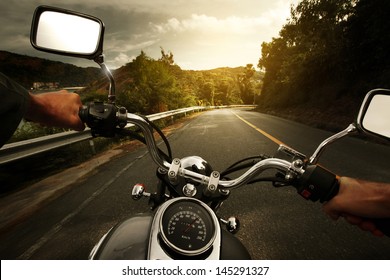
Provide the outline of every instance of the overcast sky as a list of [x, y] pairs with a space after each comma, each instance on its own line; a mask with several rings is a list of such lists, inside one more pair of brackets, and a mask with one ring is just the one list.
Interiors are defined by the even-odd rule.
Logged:
[[104, 50], [107, 65], [113, 69], [117, 68], [131, 61], [143, 50], [149, 56], [156, 59], [160, 57], [160, 47], [173, 53], [175, 62], [183, 69], [201, 70], [227, 66], [231, 67], [244, 66], [249, 63], [256, 66], [261, 55], [261, 42], [269, 41], [276, 36], [289, 17], [291, 4], [296, 4], [299, 0], [65, 0], [1, 0], [0, 5], [0, 50], [4, 50], [61, 61], [68, 62], [82, 66], [96, 66], [93, 62], [81, 59], [69, 59], [36, 51], [30, 46], [29, 35], [32, 15], [36, 7], [40, 5], [47, 5], [60, 7], [81, 12], [99, 17], [105, 24], [106, 28]]

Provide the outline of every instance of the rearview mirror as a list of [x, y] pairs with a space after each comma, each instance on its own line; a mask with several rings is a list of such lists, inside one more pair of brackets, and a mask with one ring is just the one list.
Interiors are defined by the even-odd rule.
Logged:
[[376, 89], [371, 91], [367, 94], [365, 99], [360, 110], [357, 122], [359, 128], [366, 133], [371, 134], [382, 137], [384, 137], [389, 140], [390, 138], [390, 90], [384, 89]]
[[43, 6], [39, 6], [35, 11], [33, 19], [30, 39], [33, 47], [42, 51], [63, 55], [86, 58], [94, 60], [102, 54], [104, 30], [104, 25], [100, 19], [87, 15], [71, 11], [53, 7]]

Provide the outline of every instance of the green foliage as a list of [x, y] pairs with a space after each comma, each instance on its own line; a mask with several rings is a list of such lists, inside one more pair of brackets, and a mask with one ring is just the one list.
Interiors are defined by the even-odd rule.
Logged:
[[264, 107], [277, 107], [281, 108], [295, 106], [305, 103], [321, 109], [335, 103], [338, 98], [350, 97], [359, 100], [366, 91], [374, 87], [383, 86], [389, 86], [390, 80], [389, 62], [390, 58], [388, 52], [390, 45], [390, 39], [388, 15], [390, 11], [390, 2], [385, 0], [303, 0], [295, 7], [291, 7], [291, 17], [281, 30], [278, 37], [267, 43], [262, 43], [262, 56], [257, 65], [265, 71], [263, 88], [258, 103]]
[[67, 131], [64, 129], [49, 127], [45, 127], [35, 123], [29, 122], [23, 122], [18, 128], [15, 132], [10, 140], [8, 141], [9, 143], [14, 142], [26, 140], [43, 136], [52, 134]]
[[252, 64], [247, 64], [242, 74], [238, 75], [238, 84], [241, 98], [245, 104], [253, 104], [255, 100], [256, 90], [253, 83], [252, 82], [252, 78], [253, 78], [256, 71]]
[[[259, 85], [262, 77], [251, 65], [235, 68], [221, 68], [204, 71], [189, 71], [183, 70], [175, 63], [173, 54], [161, 48], [161, 58], [156, 60], [149, 57], [143, 51], [131, 62], [113, 71], [116, 87], [117, 104], [124, 106], [131, 112], [136, 112], [144, 114], [148, 114], [193, 106], [227, 105], [247, 103], [252, 105], [254, 97], [259, 93]], [[83, 68], [63, 63], [0, 51], [0, 71], [12, 78], [29, 89], [34, 82], [59, 82], [60, 87], [69, 86], [86, 86], [83, 90], [78, 91], [84, 104], [93, 101], [107, 101], [108, 81], [99, 68]], [[11, 142], [24, 140], [64, 131], [60, 129], [44, 127], [33, 123], [26, 123], [14, 133]]]
[[192, 99], [182, 94], [178, 87], [176, 79], [171, 70], [174, 66], [164, 60], [159, 60], [157, 61], [150, 58], [142, 51], [141, 54], [132, 62], [127, 65], [126, 70], [129, 76], [132, 77], [132, 82], [124, 84], [122, 87], [118, 88], [118, 101], [121, 105], [126, 106], [129, 110], [136, 111], [143, 113], [152, 113], [179, 108], [181, 105], [192, 105], [190, 104], [185, 104]]
[[[117, 104], [127, 107], [130, 112], [136, 112], [147, 114], [180, 108], [199, 105], [207, 106], [212, 105], [251, 104], [260, 91], [259, 86], [262, 78], [261, 73], [255, 71], [252, 64], [245, 67], [227, 68], [228, 67], [202, 71], [183, 70], [175, 63], [173, 52], [167, 52], [161, 47], [161, 57], [157, 60], [151, 58], [143, 51], [131, 62], [113, 71], [116, 87]], [[34, 82], [59, 82], [60, 87], [69, 86], [85, 86], [83, 90], [78, 91], [84, 104], [93, 101], [107, 101], [108, 81], [99, 68], [83, 68], [63, 63], [0, 51], [0, 62], [3, 72], [29, 89]], [[46, 130], [39, 127], [26, 127], [32, 136], [46, 134]], [[21, 131], [21, 135], [28, 135], [27, 131]], [[28, 136], [21, 136], [21, 138], [28, 138]]]
[[[203, 106], [220, 105], [240, 104], [244, 103], [253, 104], [254, 97], [259, 93], [259, 84], [261, 77], [250, 64], [245, 67], [231, 68], [220, 68], [212, 70], [202, 71], [185, 71], [175, 64], [173, 54], [161, 48], [161, 58], [157, 60], [151, 58], [143, 51], [131, 62], [115, 71], [114, 76], [116, 83], [117, 103], [125, 107], [131, 112], [138, 112], [144, 114], [148, 114], [180, 108], [199, 105]], [[103, 79], [95, 82], [81, 93], [84, 102], [96, 99], [105, 100], [104, 93], [106, 91], [107, 81]]]
[[347, 47], [345, 54], [348, 58], [349, 65], [348, 78], [359, 86], [369, 90], [372, 86], [390, 88], [390, 56], [389, 52], [390, 46], [390, 22], [388, 18], [390, 13], [390, 1], [382, 0], [361, 0], [355, 5], [353, 16], [350, 18], [347, 31]]

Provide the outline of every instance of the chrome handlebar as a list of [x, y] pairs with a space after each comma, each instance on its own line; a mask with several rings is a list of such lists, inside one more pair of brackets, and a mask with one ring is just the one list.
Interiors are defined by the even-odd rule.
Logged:
[[[180, 167], [180, 160], [176, 159], [174, 160], [175, 164], [167, 162], [159, 153], [152, 129], [147, 121], [141, 117], [135, 114], [127, 113], [127, 122], [138, 126], [143, 132], [148, 150], [153, 160], [159, 168], [167, 172], [171, 171], [176, 166], [175, 172], [174, 176], [180, 176], [206, 185], [215, 182], [215, 178], [211, 178], [203, 175]], [[245, 184], [251, 179], [268, 169], [276, 169], [287, 173], [289, 177], [285, 179], [290, 179], [298, 175], [302, 175], [304, 172], [302, 165], [295, 162], [290, 162], [286, 160], [275, 158], [269, 158], [261, 161], [252, 166], [252, 167], [243, 174], [237, 178], [232, 180], [218, 180], [217, 184], [219, 189], [229, 189], [236, 188]]]
[[160, 154], [157, 147], [156, 141], [155, 141], [152, 129], [148, 122], [143, 118], [138, 115], [130, 113], [127, 113], [127, 123], [130, 123], [135, 125], [141, 129], [144, 134], [145, 139], [148, 150], [153, 160], [158, 166], [160, 168], [164, 170], [168, 170], [170, 168], [171, 164], [164, 160]]

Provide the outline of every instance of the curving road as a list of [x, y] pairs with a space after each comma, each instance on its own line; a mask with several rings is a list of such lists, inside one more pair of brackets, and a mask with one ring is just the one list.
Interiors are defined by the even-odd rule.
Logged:
[[[148, 156], [145, 148], [139, 148], [134, 151], [124, 152], [120, 156], [101, 166], [91, 175], [80, 179], [71, 190], [49, 204], [9, 232], [0, 236], [1, 247], [0, 252], [1, 259], [86, 259], [93, 246], [107, 230], [120, 220], [134, 213], [149, 211], [146, 199], [136, 202], [131, 199], [131, 188], [135, 183], [142, 182], [152, 191], [157, 181], [155, 177], [155, 165]], [[320, 204], [308, 202], [300, 197], [293, 188], [275, 188], [266, 182], [234, 190], [219, 212], [221, 217], [238, 216], [241, 222], [241, 230], [237, 235], [247, 247], [254, 259], [390, 259], [390, 238], [375, 238], [347, 224], [343, 221], [333, 222], [322, 213]], [[175, 158], [197, 154], [207, 160], [215, 170], [220, 171], [239, 159], [258, 154], [274, 154], [278, 146], [277, 142], [282, 142], [310, 156], [320, 142], [331, 134], [330, 133], [275, 117], [250, 111], [222, 109], [203, 113], [187, 122], [183, 127], [173, 132], [169, 138]], [[320, 163], [337, 174], [390, 182], [390, 146], [379, 145], [353, 138], [346, 138], [326, 149]]]

